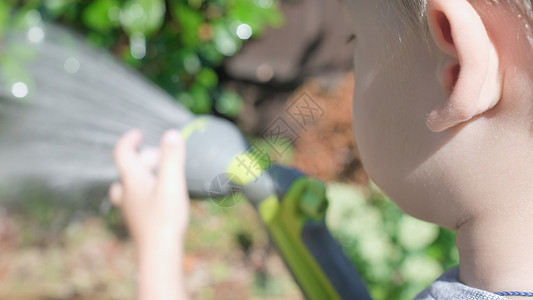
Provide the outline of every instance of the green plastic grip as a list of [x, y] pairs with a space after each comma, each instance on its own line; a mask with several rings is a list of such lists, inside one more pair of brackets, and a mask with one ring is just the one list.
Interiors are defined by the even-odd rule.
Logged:
[[341, 299], [335, 289], [302, 240], [302, 230], [305, 224], [310, 221], [323, 221], [327, 207], [326, 188], [322, 182], [304, 177], [295, 180], [280, 202], [275, 196], [265, 199], [258, 207], [260, 214], [285, 261], [308, 299]]

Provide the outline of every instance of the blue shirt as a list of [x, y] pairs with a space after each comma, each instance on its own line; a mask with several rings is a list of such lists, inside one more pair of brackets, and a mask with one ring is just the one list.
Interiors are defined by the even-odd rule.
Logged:
[[459, 268], [454, 268], [447, 271], [442, 275], [428, 288], [415, 297], [415, 300], [459, 300], [457, 299], [466, 300], [504, 300], [507, 298], [495, 294], [491, 292], [486, 291], [471, 287], [459, 282]]

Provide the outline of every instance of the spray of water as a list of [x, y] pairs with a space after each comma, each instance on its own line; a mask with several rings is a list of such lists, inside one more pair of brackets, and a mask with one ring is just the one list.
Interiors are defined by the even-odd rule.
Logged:
[[89, 47], [81, 38], [59, 27], [42, 22], [25, 30], [8, 33], [1, 46], [0, 75], [0, 190], [0, 199], [11, 192], [22, 189], [29, 181], [38, 182], [57, 190], [70, 190], [97, 184], [108, 184], [118, 176], [112, 161], [112, 149], [118, 138], [130, 128], [139, 128], [144, 133], [146, 145], [156, 145], [162, 133], [169, 128], [180, 128], [194, 117], [164, 92], [135, 72], [123, 66], [108, 54]]

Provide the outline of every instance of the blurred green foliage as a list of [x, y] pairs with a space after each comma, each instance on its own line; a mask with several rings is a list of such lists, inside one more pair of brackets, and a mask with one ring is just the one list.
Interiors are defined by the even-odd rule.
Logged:
[[328, 196], [330, 203], [327, 218], [327, 223], [333, 234], [340, 242], [344, 250], [357, 267], [365, 280], [374, 299], [392, 299], [403, 300], [411, 299], [428, 286], [445, 270], [458, 265], [458, 254], [455, 245], [455, 233], [432, 224], [417, 220], [402, 213], [395, 204], [388, 199], [376, 188], [372, 187], [369, 195], [364, 194], [362, 190], [348, 185], [336, 183], [328, 186]]
[[225, 57], [235, 55], [247, 38], [238, 36], [237, 29], [240, 24], [248, 24], [252, 29], [252, 37], [258, 36], [269, 26], [281, 26], [283, 19], [275, 0], [179, 0], [175, 1], [153, 0], [130, 0], [124, 1], [112, 0], [76, 1], [68, 0], [5, 0], [0, 2], [0, 34], [4, 33], [7, 28], [25, 23], [26, 26], [32, 26], [42, 20], [58, 22], [78, 30], [94, 45], [109, 49], [128, 64], [137, 69], [195, 113], [200, 114], [216, 112], [229, 117], [238, 116], [242, 106], [242, 99], [236, 93], [222, 88], [216, 71]]

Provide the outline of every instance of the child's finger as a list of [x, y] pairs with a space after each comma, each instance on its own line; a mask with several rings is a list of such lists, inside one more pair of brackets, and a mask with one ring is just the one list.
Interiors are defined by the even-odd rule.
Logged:
[[155, 148], [146, 148], [148, 149], [144, 149], [140, 154], [139, 157], [143, 165], [151, 171], [155, 169], [157, 167], [159, 160], [159, 150]]
[[142, 135], [140, 131], [136, 129], [129, 131], [122, 136], [117, 143], [114, 149], [114, 158], [118, 168], [121, 170], [128, 167], [131, 163], [133, 161], [137, 159], [137, 154], [136, 150], [140, 143], [142, 139]]
[[169, 193], [178, 197], [179, 191], [184, 192], [185, 186], [184, 166], [185, 146], [184, 141], [180, 133], [175, 130], [169, 130], [164, 135], [161, 144], [161, 157], [158, 170], [158, 191], [167, 194]]
[[145, 169], [140, 162], [140, 158], [137, 150], [142, 140], [142, 133], [138, 130], [130, 130], [120, 138], [114, 150], [114, 159], [124, 184], [126, 184], [131, 181], [139, 181], [137, 179], [142, 178]]
[[114, 182], [111, 186], [109, 190], [109, 198], [111, 202], [114, 206], [119, 207], [122, 205], [123, 191], [122, 185], [118, 182]]

